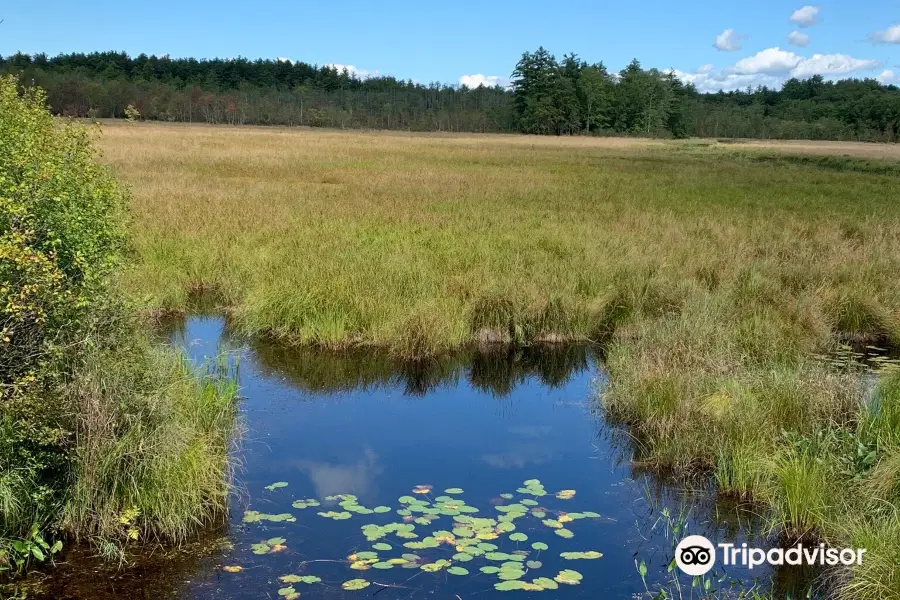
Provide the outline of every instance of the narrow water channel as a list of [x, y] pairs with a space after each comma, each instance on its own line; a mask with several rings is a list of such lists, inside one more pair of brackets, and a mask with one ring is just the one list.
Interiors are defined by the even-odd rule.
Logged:
[[[675, 542], [686, 534], [702, 534], [714, 540], [747, 541], [756, 524], [752, 513], [716, 501], [710, 492], [685, 491], [633, 470], [626, 435], [606, 423], [595, 400], [605, 378], [595, 349], [583, 346], [469, 353], [410, 366], [372, 352], [333, 355], [231, 339], [219, 317], [194, 317], [176, 327], [170, 337], [199, 364], [227, 350], [237, 368], [241, 387], [240, 416], [242, 435], [235, 457], [239, 462], [229, 521], [194, 550], [140, 561], [136, 567], [114, 575], [106, 568], [87, 568], [88, 559], [69, 558], [47, 582], [52, 597], [89, 599], [118, 597], [201, 599], [302, 598], [457, 599], [511, 597], [494, 588], [506, 571], [526, 570], [519, 580], [570, 578], [539, 598], [626, 598], [671, 585], [670, 563]], [[715, 585], [727, 596], [749, 589], [786, 591], [797, 586], [798, 573], [717, 569]], [[603, 557], [571, 559], [570, 552], [600, 552]], [[344, 589], [351, 579], [366, 584], [357, 591]], [[685, 596], [691, 593], [691, 579], [682, 575]], [[358, 563], [352, 570], [346, 558], [353, 555]], [[643, 579], [637, 566], [648, 566]], [[457, 541], [447, 544], [446, 531]]]

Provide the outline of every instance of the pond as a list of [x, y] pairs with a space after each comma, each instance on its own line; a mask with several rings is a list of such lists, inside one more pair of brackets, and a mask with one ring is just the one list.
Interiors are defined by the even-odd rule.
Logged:
[[[597, 350], [586, 345], [461, 353], [441, 360], [404, 365], [372, 351], [336, 355], [231, 339], [220, 317], [193, 317], [175, 329], [171, 339], [199, 363], [226, 349], [236, 364], [241, 386], [241, 439], [235, 456], [239, 463], [228, 523], [184, 551], [147, 557], [125, 571], [113, 572], [74, 552], [49, 577], [44, 586], [54, 598], [106, 598], [119, 597], [225, 599], [276, 598], [511, 598], [526, 592], [501, 590], [527, 584], [548, 590], [547, 598], [626, 598], [673, 585], [669, 568], [675, 543], [688, 532], [727, 542], [753, 541], [758, 521], [750, 511], [721, 502], [708, 490], [684, 491], [633, 470], [627, 435], [605, 422], [595, 398], [605, 379]], [[713, 586], [727, 593], [774, 587], [779, 596], [804, 584], [806, 573], [717, 568]], [[691, 578], [680, 577], [686, 595], [690, 595]]]

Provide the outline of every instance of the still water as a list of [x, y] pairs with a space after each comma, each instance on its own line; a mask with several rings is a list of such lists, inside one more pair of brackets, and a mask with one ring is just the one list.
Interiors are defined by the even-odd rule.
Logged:
[[[673, 584], [668, 568], [675, 542], [685, 534], [672, 532], [672, 524], [684, 523], [688, 532], [723, 541], [753, 541], [754, 513], [718, 502], [709, 491], [687, 492], [633, 471], [627, 435], [605, 422], [595, 399], [605, 380], [595, 349], [576, 346], [462, 354], [445, 360], [403, 365], [370, 351], [337, 356], [230, 339], [220, 318], [199, 316], [177, 326], [171, 337], [199, 364], [226, 349], [238, 365], [242, 435], [234, 455], [239, 463], [229, 522], [187, 551], [151, 556], [119, 574], [72, 557], [57, 570], [50, 585], [53, 597], [87, 599], [120, 597], [201, 599], [302, 598], [456, 599], [514, 597], [526, 591], [502, 592], [494, 587], [513, 571], [527, 571], [518, 581], [545, 580], [544, 598], [629, 598]], [[742, 589], [788, 589], [796, 574], [717, 570], [714, 585], [722, 595], [736, 595]], [[597, 552], [601, 558], [566, 560], [563, 552]], [[684, 596], [691, 596], [691, 580], [681, 577]], [[291, 584], [278, 580], [290, 574], [307, 579]], [[408, 542], [431, 545], [437, 536], [438, 547], [410, 548]], [[637, 567], [641, 561], [647, 565], [646, 584]], [[353, 554], [361, 570], [351, 569], [347, 557]], [[457, 541], [441, 540], [441, 532], [450, 532]], [[403, 529], [417, 537], [398, 537]]]

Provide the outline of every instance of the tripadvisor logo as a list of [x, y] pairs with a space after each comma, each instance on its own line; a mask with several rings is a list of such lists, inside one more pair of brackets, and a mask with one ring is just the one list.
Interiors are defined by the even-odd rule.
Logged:
[[[861, 548], [827, 548], [822, 542], [818, 546], [806, 547], [801, 543], [789, 548], [774, 548], [767, 550], [750, 547], [745, 543], [738, 546], [731, 543], [719, 543], [717, 547], [724, 566], [744, 566], [750, 569], [766, 564], [774, 566], [789, 565], [813, 565], [828, 566], [862, 564], [862, 556], [868, 550]], [[706, 538], [697, 534], [682, 539], [676, 547], [675, 557], [676, 563], [683, 572], [692, 576], [700, 576], [709, 572], [716, 563], [716, 547]]]

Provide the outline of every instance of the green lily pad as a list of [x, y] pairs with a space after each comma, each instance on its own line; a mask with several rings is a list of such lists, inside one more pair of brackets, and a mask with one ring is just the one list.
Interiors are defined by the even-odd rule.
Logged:
[[479, 569], [482, 573], [489, 574], [496, 574], [500, 572], [500, 568], [495, 566], [484, 566]]
[[298, 575], [288, 574], [290, 575], [285, 575], [278, 577], [279, 581], [283, 583], [288, 584], [298, 583], [302, 581], [302, 577]]
[[528, 586], [527, 582], [522, 581], [518, 580], [511, 580], [509, 581], [503, 581], [494, 585], [495, 589], [502, 591], [509, 591], [526, 589]]
[[517, 532], [513, 533], [509, 536], [510, 541], [521, 542], [527, 541], [528, 537], [525, 533]]
[[554, 532], [557, 535], [565, 539], [570, 539], [574, 537], [574, 533], [570, 530], [563, 528], [559, 529], [555, 529]]
[[346, 581], [342, 584], [342, 589], [352, 591], [364, 589], [370, 585], [370, 582], [364, 579], [354, 579]]
[[536, 518], [540, 519], [544, 519], [546, 516], [546, 512], [542, 510], [534, 509], [532, 509], [531, 514]]
[[380, 514], [387, 513], [391, 511], [391, 508], [387, 506], [377, 506], [372, 509], [373, 513]]
[[301, 576], [300, 581], [301, 583], [310, 584], [320, 583], [322, 580], [320, 577], [311, 575], [304, 575], [306, 576]]
[[526, 562], [524, 565], [530, 569], [537, 569], [541, 567], [542, 567], [543, 563], [540, 561], [535, 560], [531, 560]]
[[364, 560], [377, 559], [378, 557], [377, 552], [364, 551], [356, 553], [356, 557], [360, 560]]
[[274, 514], [267, 514], [252, 510], [245, 512], [243, 519], [244, 523], [251, 523], [263, 521], [278, 522], [295, 522], [296, 518], [292, 515], [288, 513]]
[[540, 503], [532, 499], [522, 499], [521, 501], [520, 499], [520, 504], [526, 506], [536, 506]]
[[473, 560], [473, 556], [469, 554], [464, 552], [460, 552], [453, 556], [453, 560], [461, 562], [467, 562]]
[[576, 585], [584, 578], [579, 572], [572, 570], [563, 570], [558, 573], [554, 578], [555, 582], [571, 585]]
[[283, 481], [279, 481], [266, 486], [265, 487], [266, 490], [273, 491], [277, 489], [283, 488], [288, 486], [288, 483]]
[[564, 552], [559, 555], [564, 559], [569, 560], [574, 560], [585, 559], [590, 560], [602, 558], [603, 554], [596, 551], [588, 551], [586, 552]]
[[461, 576], [470, 574], [468, 570], [462, 567], [454, 566], [447, 569], [447, 571], [449, 574]]
[[600, 514], [595, 512], [590, 511], [586, 511], [582, 513], [585, 517], [590, 518], [600, 518], [601, 516]]
[[392, 550], [392, 546], [390, 544], [384, 543], [377, 543], [372, 546], [374, 550], [381, 551], [388, 551]]
[[546, 519], [541, 522], [546, 526], [555, 529], [563, 528], [563, 524], [556, 520], [552, 519]]
[[532, 544], [532, 548], [539, 551], [546, 550], [548, 549], [548, 545], [546, 543], [540, 542], [535, 542]]
[[504, 499], [511, 499], [515, 496], [513, 494], [509, 493], [504, 493], [500, 494], [500, 497]]
[[293, 507], [297, 509], [304, 509], [310, 507], [317, 507], [321, 505], [319, 501], [314, 499], [301, 499], [299, 500], [295, 500], [292, 504]]
[[447, 494], [452, 494], [456, 495], [461, 494], [465, 491], [464, 490], [460, 488], [448, 488], [443, 491]]
[[515, 525], [510, 522], [502, 522], [497, 525], [497, 529], [502, 532], [510, 532], [515, 530]]
[[281, 537], [274, 537], [266, 541], [267, 544], [271, 546], [280, 545], [284, 544], [287, 540], [285, 538]]
[[485, 552], [489, 552], [497, 550], [499, 546], [486, 542], [482, 542], [477, 544], [478, 548], [485, 551]]
[[294, 587], [285, 587], [278, 590], [278, 595], [283, 597], [290, 598], [298, 598], [299, 596]]
[[500, 579], [505, 581], [512, 580], [520, 579], [526, 573], [522, 570], [518, 569], [501, 569], [497, 576]]
[[269, 553], [271, 548], [268, 544], [262, 543], [251, 544], [251, 549], [254, 554], [261, 555]]
[[533, 580], [533, 584], [541, 586], [544, 590], [554, 590], [558, 589], [558, 584], [552, 579], [544, 577], [540, 577]]
[[390, 562], [386, 561], [382, 561], [380, 562], [376, 562], [371, 566], [375, 569], [380, 569], [382, 570], [389, 569], [393, 568], [394, 565]]

